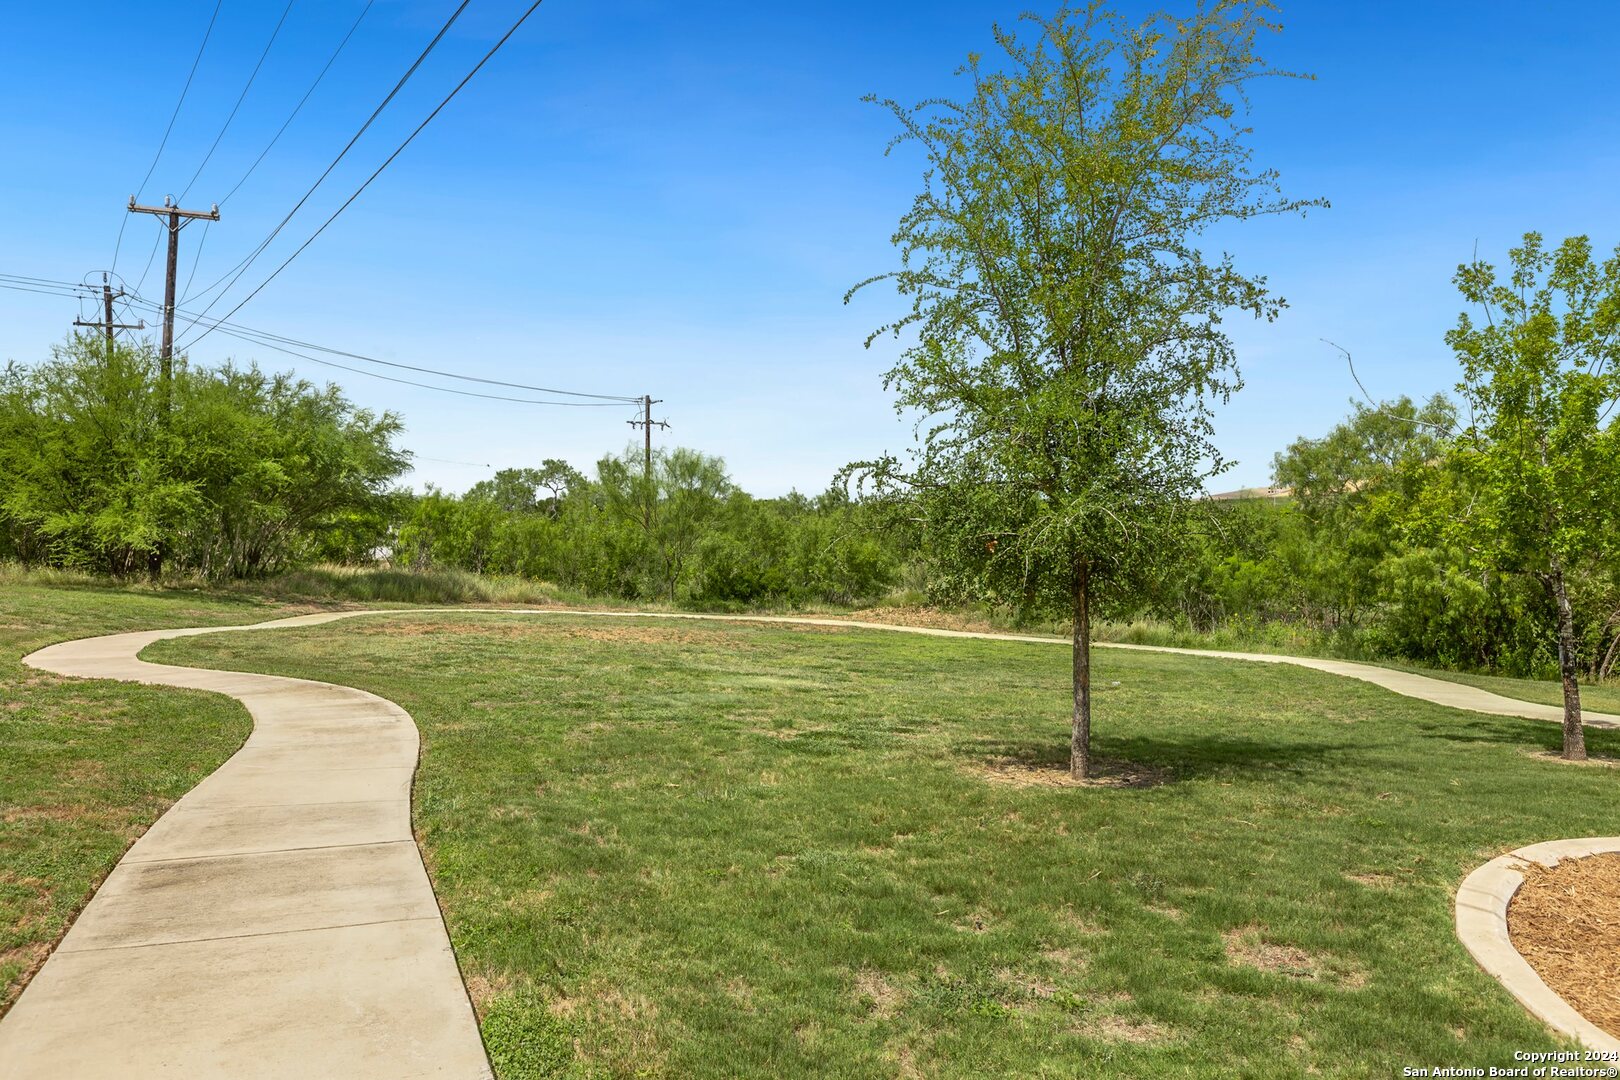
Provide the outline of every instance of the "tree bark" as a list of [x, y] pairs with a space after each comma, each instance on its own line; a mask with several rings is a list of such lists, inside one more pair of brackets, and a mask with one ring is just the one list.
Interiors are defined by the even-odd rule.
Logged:
[[1090, 702], [1090, 629], [1089, 606], [1089, 565], [1082, 559], [1076, 562], [1074, 574], [1073, 671], [1073, 712], [1071, 734], [1071, 777], [1078, 780], [1089, 779], [1091, 771], [1090, 734], [1091, 707]]
[[1564, 706], [1563, 725], [1563, 756], [1566, 760], [1579, 761], [1587, 759], [1577, 677], [1576, 646], [1573, 619], [1560, 559], [1555, 555], [1552, 559], [1550, 581], [1556, 604], [1560, 675], [1562, 684]]

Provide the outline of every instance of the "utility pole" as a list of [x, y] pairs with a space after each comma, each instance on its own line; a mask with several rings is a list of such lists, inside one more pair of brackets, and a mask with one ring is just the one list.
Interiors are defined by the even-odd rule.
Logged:
[[113, 304], [115, 300], [123, 297], [126, 293], [122, 286], [115, 292], [110, 285], [109, 276], [104, 271], [102, 288], [104, 317], [102, 321], [98, 322], [75, 319], [74, 326], [104, 328], [109, 357], [114, 346], [115, 331], [128, 329], [139, 330], [145, 329], [144, 319], [136, 324], [119, 324], [114, 321]]
[[650, 529], [651, 509], [653, 497], [651, 432], [654, 425], [667, 430], [670, 426], [667, 421], [653, 421], [651, 417], [651, 408], [653, 404], [661, 403], [662, 399], [653, 399], [648, 395], [644, 395], [641, 403], [643, 407], [642, 419], [626, 421], [630, 426], [643, 428], [645, 440], [644, 445], [644, 484], [646, 488], [646, 503], [644, 507], [644, 526]]
[[203, 219], [218, 221], [220, 217], [217, 203], [208, 211], [184, 210], [175, 205], [171, 197], [166, 197], [162, 207], [138, 206], [133, 194], [128, 203], [128, 212], [152, 214], [167, 219], [168, 241], [165, 301], [163, 311], [163, 328], [160, 352], [160, 375], [165, 411], [168, 403], [172, 374], [173, 338], [178, 259], [178, 240], [180, 230], [192, 220]]

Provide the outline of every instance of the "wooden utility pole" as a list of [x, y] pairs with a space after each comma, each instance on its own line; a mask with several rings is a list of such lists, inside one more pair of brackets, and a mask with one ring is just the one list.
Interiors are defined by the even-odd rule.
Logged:
[[208, 212], [184, 210], [173, 204], [172, 198], [166, 197], [162, 207], [137, 206], [136, 197], [131, 195], [128, 208], [131, 213], [147, 213], [165, 218], [168, 230], [166, 285], [160, 353], [160, 379], [166, 410], [169, 397], [172, 375], [173, 337], [177, 276], [179, 231], [192, 220], [203, 219], [218, 221], [220, 217], [217, 203]]
[[141, 330], [145, 329], [144, 319], [136, 324], [119, 324], [114, 321], [113, 302], [127, 294], [121, 286], [116, 293], [110, 285], [108, 273], [103, 273], [103, 283], [102, 287], [104, 316], [102, 321], [98, 322], [75, 319], [74, 326], [104, 328], [109, 357], [113, 348], [115, 331], [127, 329]]
[[651, 408], [653, 404], [661, 403], [662, 399], [652, 399], [649, 394], [642, 398], [643, 414], [641, 419], [626, 421], [631, 426], [644, 428], [644, 484], [646, 488], [646, 503], [644, 507], [644, 526], [650, 528], [651, 508], [653, 497], [651, 432], [654, 425], [667, 430], [670, 426], [667, 421], [653, 421], [651, 417]]

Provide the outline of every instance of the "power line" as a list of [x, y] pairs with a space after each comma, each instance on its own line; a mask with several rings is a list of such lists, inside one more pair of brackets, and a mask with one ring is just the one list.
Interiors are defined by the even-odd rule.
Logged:
[[[503, 393], [477, 393], [472, 390], [458, 390], [453, 387], [437, 387], [429, 382], [417, 382], [341, 364], [281, 345], [265, 332], [249, 332], [247, 328], [216, 324], [212, 327], [228, 337], [303, 359], [322, 366], [403, 385], [466, 397], [482, 398], [491, 402], [511, 402], [517, 405], [556, 405], [565, 408], [623, 408], [636, 402], [638, 398], [614, 397], [605, 393], [577, 396], [605, 398], [596, 402], [547, 402], [538, 398], [509, 397]], [[59, 296], [68, 300], [85, 300], [94, 294], [87, 285], [67, 285], [63, 283], [48, 282], [41, 285], [21, 285], [6, 280], [10, 275], [0, 274], [0, 288], [21, 293], [38, 293], [43, 296]], [[408, 364], [391, 364], [385, 359], [362, 357], [371, 362], [458, 379], [548, 393], [578, 393], [573, 390], [547, 390], [542, 387], [527, 387], [516, 382], [500, 382], [495, 379], [476, 379], [472, 376], [460, 376], [448, 371], [436, 371], [430, 368], [414, 368]], [[131, 299], [135, 306], [160, 313], [160, 306], [137, 296]], [[342, 356], [356, 356], [356, 353], [344, 353], [338, 350], [324, 350], [318, 345], [310, 347]]]
[[162, 241], [164, 233], [160, 231], [156, 234], [149, 257], [137, 282], [135, 290], [138, 293], [149, 272]]
[[389, 376], [319, 358], [266, 340], [258, 339], [238, 332], [217, 328], [221, 333], [315, 363], [334, 368], [364, 375], [385, 381], [461, 396], [516, 403], [565, 407], [598, 407], [603, 408], [624, 407], [629, 402], [617, 401], [564, 401], [529, 399], [459, 390]]
[[[181, 93], [166, 129], [146, 174], [136, 191], [137, 198], [141, 195], [159, 161], [190, 88], [224, 0], [218, 0]], [[123, 232], [128, 220], [128, 214], [121, 215], [121, 223], [111, 269], [115, 273]]]
[[[621, 407], [638, 404], [642, 399], [628, 396], [598, 395], [491, 380], [387, 361], [312, 344], [233, 324], [210, 320], [213, 328], [228, 336], [322, 365], [404, 385], [462, 396], [514, 403], [571, 407]], [[531, 399], [466, 391], [398, 378], [326, 360], [284, 345], [283, 341], [292, 342], [317, 351], [356, 358], [373, 363], [450, 378], [545, 393], [602, 399], [587, 401], [562, 401]], [[90, 287], [46, 279], [26, 279], [27, 284], [13, 283], [10, 279], [21, 276], [0, 274], [0, 288], [65, 298], [84, 298], [94, 295]], [[162, 307], [137, 296], [130, 296], [133, 305], [161, 314]]]
[[375, 0], [367, 0], [366, 4], [312, 83], [265, 148], [244, 174], [219, 202], [222, 207], [254, 172], [302, 109], [331, 68], [371, 9]]
[[177, 199], [177, 203], [183, 201], [210, 160], [224, 136], [227, 132], [252, 86], [284, 24], [296, 0], [289, 0], [286, 5], [242, 91], [216, 137], [190, 180]]
[[[261, 344], [279, 343], [379, 365], [452, 379], [533, 392], [600, 400], [609, 404], [641, 404], [642, 396], [596, 394], [483, 378], [397, 362], [339, 349], [223, 320], [206, 320], [222, 332], [245, 340], [262, 339]], [[8, 279], [60, 289], [59, 295], [93, 294], [93, 289], [87, 285], [54, 279], [36, 278], [0, 272], [0, 284]], [[129, 294], [129, 300], [133, 305], [161, 314], [162, 306], [136, 294]], [[176, 309], [178, 314], [191, 317], [191, 312]]]
[[75, 289], [83, 288], [88, 289], [92, 287], [82, 282], [77, 283], [55, 279], [49, 279], [4, 273], [0, 271], [0, 279], [33, 284], [56, 286]]
[[194, 279], [212, 222], [211, 220], [205, 220], [202, 234], [199, 238], [191, 272], [188, 276], [186, 284], [180, 291], [182, 299], [178, 302], [184, 302], [184, 298], [189, 294], [190, 287]]
[[[253, 174], [271, 151], [324, 79], [373, 6], [375, 0], [368, 0], [359, 15], [351, 25], [313, 81], [268, 143], [244, 173], [217, 204], [223, 207]], [[184, 303], [201, 294], [192, 294], [190, 290], [200, 263], [200, 258], [207, 234], [207, 224], [194, 257], [193, 267], [183, 291]]]
[[93, 295], [87, 288], [81, 288], [77, 291], [70, 291], [50, 286], [39, 287], [0, 280], [0, 287], [13, 291], [67, 298], [75, 298], [82, 299]]
[[[597, 400], [611, 405], [638, 404], [642, 399], [636, 396], [597, 394], [478, 377], [392, 361], [327, 346], [234, 323], [209, 319], [210, 329], [219, 329], [222, 333], [273, 347], [277, 343], [353, 359], [382, 366], [462, 381], [547, 394]], [[157, 306], [138, 296], [134, 301], [140, 306], [155, 310]], [[191, 314], [181, 311], [182, 316]]]
[[[296, 250], [245, 298], [226, 314], [226, 320], [249, 302], [307, 248], [404, 150], [471, 80], [504, 45], [539, 7], [543, 0], [535, 0], [524, 13], [435, 108], [343, 204]], [[213, 331], [211, 327], [190, 341], [193, 346]]]
[[468, 6], [471, 0], [463, 0], [430, 42], [351, 139], [282, 220], [248, 256], [197, 295], [205, 296], [224, 283], [224, 290], [205, 306], [203, 314], [207, 313], [240, 278], [314, 193], [424, 62]]

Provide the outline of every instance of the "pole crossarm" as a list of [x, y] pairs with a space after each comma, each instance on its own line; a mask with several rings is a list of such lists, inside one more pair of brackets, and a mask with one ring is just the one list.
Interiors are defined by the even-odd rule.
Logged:
[[73, 325], [83, 327], [101, 329], [124, 330], [143, 330], [147, 327], [143, 320], [135, 324], [112, 323], [110, 324], [99, 320], [95, 321], [87, 321], [76, 317]]
[[81, 318], [76, 318], [73, 325], [103, 330], [110, 350], [113, 344], [115, 332], [119, 330], [145, 330], [144, 318], [137, 324], [123, 324], [115, 321], [113, 305], [114, 301], [127, 295], [122, 287], [114, 291], [108, 279], [109, 275], [104, 273], [101, 287], [103, 303], [103, 319], [95, 321], [87, 321]]
[[150, 207], [139, 205], [132, 194], [127, 209], [132, 213], [146, 213], [165, 218], [168, 236], [165, 295], [160, 353], [160, 375], [165, 413], [168, 407], [172, 369], [178, 252], [179, 233], [187, 222], [199, 219], [218, 221], [220, 217], [218, 205], [214, 203], [208, 211], [186, 210], [175, 205], [172, 198], [166, 197], [162, 207]]
[[187, 210], [171, 205], [156, 207], [138, 205], [132, 195], [128, 205], [129, 212], [144, 213], [187, 220], [202, 219], [216, 221], [220, 220], [220, 213], [217, 205], [212, 206], [208, 211]]

